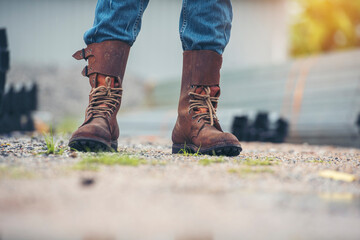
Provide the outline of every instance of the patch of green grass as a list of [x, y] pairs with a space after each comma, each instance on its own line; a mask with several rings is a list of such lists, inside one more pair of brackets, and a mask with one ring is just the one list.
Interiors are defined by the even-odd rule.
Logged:
[[199, 160], [199, 164], [205, 166], [210, 165], [212, 162], [212, 160], [207, 158], [203, 159], [201, 159]]
[[[255, 166], [269, 166], [273, 165], [278, 164], [278, 161], [273, 158], [269, 157], [264, 157], [266, 158], [259, 158], [261, 159], [253, 158], [247, 158], [243, 160], [237, 160], [239, 159], [233, 160], [236, 162], [234, 163], [238, 163], [241, 165], [245, 165], [250, 167]], [[224, 158], [222, 157], [216, 157], [212, 158], [204, 158], [199, 160], [199, 164], [206, 166], [215, 163], [221, 163], [225, 162]]]
[[1, 166], [0, 169], [0, 179], [6, 178], [9, 179], [31, 179], [35, 177], [35, 174], [32, 172], [27, 170], [22, 167], [17, 167]]
[[141, 164], [146, 164], [147, 162], [146, 160], [133, 156], [127, 155], [123, 155], [107, 153], [102, 153], [104, 154], [100, 154], [93, 156], [86, 156], [73, 167], [74, 170], [83, 170], [96, 171], [98, 170], [100, 165], [112, 166], [114, 165], [133, 166], [135, 167], [140, 165]]
[[83, 171], [97, 171], [99, 170], [99, 166], [97, 165], [84, 162], [80, 161], [71, 168], [72, 170]]
[[138, 166], [138, 165], [143, 163], [144, 160], [136, 157], [127, 155], [109, 154], [99, 154], [101, 155], [85, 157], [82, 161], [88, 163], [92, 164], [109, 165], [117, 165], [134, 166]]
[[50, 129], [50, 133], [44, 135], [44, 139], [46, 144], [46, 151], [44, 152], [39, 153], [42, 154], [46, 154], [48, 155], [53, 154], [58, 155], [62, 155], [65, 150], [65, 148], [61, 148], [55, 140], [54, 137], [52, 129]]
[[227, 172], [232, 173], [238, 173], [239, 169], [231, 168], [227, 170], [229, 171]]
[[268, 166], [276, 164], [278, 164], [278, 163], [274, 158], [266, 157], [267, 158], [255, 159], [251, 158], [247, 158], [243, 161], [241, 163], [248, 166]]
[[243, 168], [232, 168], [228, 169], [229, 174], [230, 173], [242, 175], [254, 174], [269, 173], [273, 173], [275, 172], [271, 169], [266, 167], [258, 168], [250, 167], [247, 167]]
[[204, 158], [199, 160], [199, 164], [205, 166], [207, 166], [214, 163], [222, 163], [226, 161], [223, 158], [219, 157], [215, 158]]

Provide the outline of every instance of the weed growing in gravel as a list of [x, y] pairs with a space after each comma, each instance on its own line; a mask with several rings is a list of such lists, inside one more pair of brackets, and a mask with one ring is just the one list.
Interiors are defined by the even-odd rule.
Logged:
[[190, 156], [198, 156], [200, 155], [199, 151], [200, 151], [201, 146], [199, 147], [196, 153], [191, 153], [191, 152], [187, 150], [186, 143], [184, 144], [184, 148], [179, 151], [178, 153], [183, 155], [187, 157]]
[[209, 165], [213, 163], [221, 163], [225, 162], [224, 158], [219, 157], [217, 158], [204, 158], [199, 160], [199, 164], [205, 166]]
[[99, 166], [101, 165], [114, 166], [112, 165], [134, 166], [139, 166], [137, 165], [148, 163], [144, 160], [134, 156], [114, 154], [109, 154], [103, 153], [105, 154], [101, 154], [93, 156], [87, 156], [84, 158], [73, 167], [73, 169], [78, 170], [87, 170], [94, 171], [98, 170]]
[[44, 138], [46, 145], [46, 152], [42, 152], [39, 154], [45, 154], [50, 155], [48, 154], [62, 155], [65, 150], [65, 148], [61, 148], [58, 144], [56, 141], [55, 143], [54, 136], [51, 128], [50, 130], [50, 134], [46, 134], [45, 133]]
[[17, 179], [31, 179], [35, 177], [35, 174], [21, 167], [15, 167], [1, 166], [0, 169], [0, 179], [4, 178]]

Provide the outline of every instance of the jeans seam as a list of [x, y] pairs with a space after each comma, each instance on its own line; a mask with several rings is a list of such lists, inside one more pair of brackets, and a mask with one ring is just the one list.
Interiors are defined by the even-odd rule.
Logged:
[[188, 48], [183, 38], [183, 34], [186, 28], [187, 24], [187, 13], [186, 8], [187, 4], [187, 0], [183, 0], [183, 7], [182, 11], [183, 15], [183, 21], [182, 26], [180, 30], [180, 38], [183, 45], [186, 51], [187, 48], [188, 50]]
[[138, 30], [137, 29], [138, 25], [141, 19], [141, 18], [143, 11], [143, 0], [140, 1], [140, 6], [138, 14], [134, 24], [133, 31], [133, 38], [132, 43], [134, 43], [136, 39], [137, 35], [137, 34], [134, 33]]

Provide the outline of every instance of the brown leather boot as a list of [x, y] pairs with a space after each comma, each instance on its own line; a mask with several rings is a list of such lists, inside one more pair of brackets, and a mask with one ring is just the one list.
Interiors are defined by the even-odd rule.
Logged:
[[222, 56], [214, 51], [204, 50], [198, 50], [196, 51], [185, 51], [183, 55], [183, 71], [181, 89], [178, 111], [178, 118], [172, 133], [172, 138], [173, 144], [172, 149], [172, 153], [181, 153], [184, 151], [212, 155], [218, 155], [235, 156], [239, 155], [242, 149], [238, 139], [232, 134], [223, 132], [216, 116], [217, 103], [220, 95], [219, 79], [220, 81], [220, 70], [222, 63]]
[[89, 97], [89, 104], [86, 110], [85, 119], [84, 123], [74, 132], [69, 142], [69, 147], [79, 151], [117, 151], [117, 140], [119, 136], [119, 128], [117, 123], [116, 116], [121, 104], [122, 90], [122, 81], [125, 70], [130, 47], [128, 44], [120, 41], [105, 41], [100, 43], [94, 43], [87, 46], [87, 48], [78, 51], [72, 56], [78, 60], [83, 59], [88, 60], [88, 66], [85, 67], [82, 74], [89, 77], [90, 84], [92, 88]]

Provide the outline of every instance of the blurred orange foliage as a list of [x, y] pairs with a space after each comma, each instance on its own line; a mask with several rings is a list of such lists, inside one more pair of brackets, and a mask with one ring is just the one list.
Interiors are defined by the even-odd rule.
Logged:
[[360, 47], [360, 0], [291, 0], [299, 10], [293, 17], [290, 31], [291, 53], [292, 56], [301, 56], [343, 49], [347, 49], [355, 47]]

